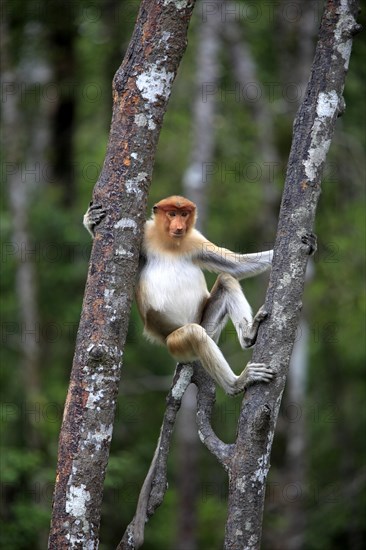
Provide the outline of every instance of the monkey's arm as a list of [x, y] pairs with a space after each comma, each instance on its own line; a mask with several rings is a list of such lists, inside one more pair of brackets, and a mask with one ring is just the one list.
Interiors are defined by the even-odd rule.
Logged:
[[202, 268], [217, 273], [228, 273], [238, 279], [248, 278], [264, 272], [270, 269], [272, 261], [273, 251], [271, 250], [248, 254], [239, 254], [218, 246], [208, 241], [204, 241], [201, 245], [193, 260], [198, 263]]

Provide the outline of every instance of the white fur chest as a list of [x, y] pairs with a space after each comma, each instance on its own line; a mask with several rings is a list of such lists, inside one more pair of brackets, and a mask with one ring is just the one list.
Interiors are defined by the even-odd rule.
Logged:
[[204, 298], [209, 296], [204, 276], [200, 268], [196, 266], [189, 260], [165, 257], [154, 256], [149, 258], [140, 275], [140, 283], [143, 290], [144, 297], [150, 308], [165, 314], [166, 318], [172, 320], [181, 325], [193, 322], [199, 322], [200, 307]]

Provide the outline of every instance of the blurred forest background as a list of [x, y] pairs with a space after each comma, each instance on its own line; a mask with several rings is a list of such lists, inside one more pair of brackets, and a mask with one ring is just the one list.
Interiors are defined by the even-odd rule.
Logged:
[[[2, 153], [1, 234], [2, 241], [1, 316], [1, 548], [8, 550], [44, 549], [47, 541], [56, 464], [58, 439], [92, 242], [81, 222], [103, 162], [111, 117], [111, 82], [128, 46], [139, 4], [138, 0], [6, 0], [2, 2]], [[319, 247], [309, 272], [301, 323], [273, 450], [267, 493], [262, 547], [269, 550], [295, 550], [360, 549], [365, 547], [365, 379], [364, 253], [365, 219], [365, 34], [355, 37], [345, 91], [346, 111], [338, 124], [328, 157], [316, 225]], [[159, 143], [149, 204], [172, 193], [184, 193], [200, 204], [202, 226], [209, 239], [236, 251], [251, 252], [268, 248], [273, 243], [294, 118], [308, 79], [323, 3], [280, 0], [274, 3], [261, 0], [257, 2], [198, 3], [190, 26], [188, 47], [177, 77]], [[110, 458], [105, 485], [100, 549], [114, 548], [133, 515], [137, 497], [155, 447], [174, 364], [165, 349], [152, 346], [142, 338], [142, 326], [134, 308], [131, 320]], [[170, 486], [164, 503], [146, 528], [145, 549], [211, 550], [222, 546], [226, 516], [227, 475], [198, 440], [189, 395], [176, 431], [169, 467]], [[219, 435], [226, 443], [234, 440], [241, 398], [229, 399], [218, 389], [214, 424]], [[241, 352], [232, 327], [227, 328], [220, 345], [233, 368], [238, 372], [252, 355]], [[245, 281], [245, 291], [255, 311], [263, 302], [267, 278]]]

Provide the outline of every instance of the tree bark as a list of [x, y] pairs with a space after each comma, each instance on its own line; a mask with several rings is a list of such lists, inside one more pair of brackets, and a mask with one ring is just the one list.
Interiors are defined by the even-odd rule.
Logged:
[[122, 352], [126, 336], [145, 215], [147, 197], [159, 134], [174, 79], [187, 42], [187, 30], [194, 2], [166, 0], [162, 1], [143, 0], [130, 44], [124, 60], [113, 81], [113, 111], [109, 142], [103, 168], [94, 192], [94, 201], [107, 209], [107, 216], [98, 230], [93, 246], [68, 394], [60, 436], [57, 472], [49, 545], [51, 549], [98, 547], [98, 540], [104, 477], [108, 460], [122, 360]]
[[[296, 420], [288, 415], [282, 417], [283, 430], [286, 435], [286, 449], [285, 458], [278, 473], [278, 480], [282, 486], [292, 486], [297, 492], [297, 498], [285, 500], [278, 512], [284, 519], [284, 527], [278, 541], [278, 547], [282, 550], [302, 550], [304, 544], [307, 518], [305, 493], [307, 463], [307, 431], [305, 411], [307, 383], [309, 364], [309, 323], [306, 312], [302, 311], [298, 326], [297, 335], [292, 354], [287, 380], [287, 389], [284, 395], [284, 404], [285, 410], [296, 410]], [[297, 23], [294, 37], [296, 46], [297, 55], [288, 60], [291, 64], [291, 69], [286, 72], [296, 76], [295, 80], [301, 91], [296, 102], [292, 102], [294, 107], [298, 108], [305, 92], [313, 54], [317, 29], [317, 3], [312, 0], [298, 6], [302, 11], [302, 16]], [[305, 285], [309, 284], [314, 276], [315, 264], [311, 257], [306, 267]]]
[[352, 44], [352, 36], [360, 30], [355, 20], [358, 10], [358, 1], [328, 0], [323, 16], [310, 79], [303, 102], [295, 119], [294, 132], [280, 214], [272, 271], [265, 304], [269, 316], [260, 328], [252, 361], [269, 364], [277, 373], [276, 380], [267, 387], [259, 384], [249, 388], [243, 401], [238, 427], [238, 433], [234, 454], [229, 466], [229, 496], [225, 543], [225, 550], [248, 548], [255, 549], [260, 547], [261, 529], [266, 479], [270, 465], [269, 461], [275, 426], [283, 392], [300, 311], [306, 267], [311, 247], [302, 241], [307, 235], [311, 235], [320, 191], [321, 176], [337, 118], [344, 111], [343, 90]]

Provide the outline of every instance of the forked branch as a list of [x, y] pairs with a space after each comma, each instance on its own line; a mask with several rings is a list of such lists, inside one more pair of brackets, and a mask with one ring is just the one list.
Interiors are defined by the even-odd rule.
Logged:
[[177, 364], [172, 386], [167, 397], [167, 404], [154, 456], [140, 493], [134, 518], [128, 526], [116, 550], [136, 550], [142, 546], [144, 539], [145, 524], [162, 502], [167, 488], [167, 462], [169, 454], [170, 444], [176, 419], [185, 392], [191, 381], [198, 386], [198, 401], [197, 420], [201, 440], [223, 465], [227, 470], [227, 463], [232, 446], [224, 444], [215, 434], [210, 423], [213, 406], [215, 402], [215, 386], [212, 380], [199, 363], [195, 362], [191, 364]]

